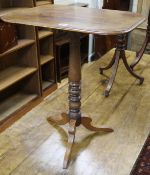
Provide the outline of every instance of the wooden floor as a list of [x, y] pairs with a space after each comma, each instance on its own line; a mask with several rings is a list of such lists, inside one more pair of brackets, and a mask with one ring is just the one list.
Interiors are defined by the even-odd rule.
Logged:
[[[91, 64], [87, 64], [83, 66], [82, 97], [82, 110], [84, 115], [90, 115], [93, 119], [93, 124], [97, 126], [108, 126], [114, 129], [114, 133], [98, 133], [100, 134], [92, 133], [81, 126], [77, 128], [76, 141], [75, 145], [73, 149], [72, 160], [68, 169], [63, 171], [62, 167], [64, 154], [67, 141], [67, 126], [60, 127], [60, 126], [49, 125], [46, 119], [49, 116], [54, 115], [58, 116], [62, 112], [68, 109], [67, 98], [68, 98], [67, 91], [68, 86], [65, 82], [63, 86], [46, 99], [39, 105], [14, 124], [0, 135], [0, 175], [75, 175], [129, 175], [135, 161], [147, 137], [150, 130], [150, 55], [144, 55], [144, 57], [140, 63], [136, 68], [136, 72], [145, 77], [145, 83], [141, 86], [137, 85], [138, 81], [127, 73], [121, 61], [120, 63], [118, 72], [114, 86], [108, 99], [103, 96], [103, 92], [105, 87], [105, 80], [111, 75], [111, 70], [105, 72], [105, 75], [100, 75], [98, 69], [99, 65], [104, 65], [109, 61], [108, 58], [103, 58]], [[133, 59], [135, 54], [130, 52], [127, 52], [129, 63]], [[107, 57], [111, 56], [114, 51], [110, 51]]]

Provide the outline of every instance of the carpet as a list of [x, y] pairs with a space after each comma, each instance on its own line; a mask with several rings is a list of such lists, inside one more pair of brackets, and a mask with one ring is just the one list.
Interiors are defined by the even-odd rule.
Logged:
[[143, 148], [140, 153], [138, 157], [137, 161], [136, 161], [132, 171], [131, 170], [131, 174], [129, 175], [150, 175], [150, 133], [149, 135], [143, 147]]

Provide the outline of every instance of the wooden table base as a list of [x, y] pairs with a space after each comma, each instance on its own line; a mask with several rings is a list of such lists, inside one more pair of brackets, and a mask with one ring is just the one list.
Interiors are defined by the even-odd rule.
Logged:
[[136, 53], [136, 58], [135, 59], [130, 66], [132, 70], [135, 66], [136, 66], [141, 59], [143, 55], [148, 44], [149, 42], [150, 44], [150, 12], [149, 10], [148, 23], [148, 24], [146, 32], [146, 37], [143, 44], [141, 49]]
[[114, 55], [111, 61], [107, 66], [103, 68], [99, 68], [100, 72], [100, 74], [103, 74], [103, 71], [108, 69], [112, 67], [112, 75], [110, 79], [109, 80], [108, 84], [104, 93], [105, 97], [108, 97], [111, 89], [113, 85], [116, 75], [118, 67], [119, 61], [121, 59], [122, 59], [125, 66], [128, 72], [133, 76], [138, 79], [139, 79], [139, 84], [142, 84], [144, 80], [144, 78], [138, 75], [134, 72], [133, 71], [128, 64], [127, 61], [125, 53], [126, 45], [126, 36], [127, 38], [126, 34], [121, 34], [123, 35], [118, 35], [117, 40], [117, 47], [116, 47]]
[[80, 111], [81, 103], [81, 96], [80, 98], [81, 90], [81, 82], [80, 84], [81, 78], [81, 68], [80, 49], [80, 33], [74, 32], [70, 32], [70, 37], [71, 41], [70, 50], [69, 69], [69, 113], [67, 114], [64, 113], [60, 116], [62, 116], [62, 119], [58, 120], [51, 117], [48, 118], [49, 123], [53, 122], [59, 125], [65, 125], [63, 124], [69, 123], [68, 137], [68, 143], [64, 159], [63, 167], [65, 170], [68, 166], [70, 159], [72, 148], [72, 147], [74, 143], [76, 128], [78, 126], [81, 124], [86, 128], [91, 131], [98, 132], [113, 132], [113, 129], [109, 128], [98, 128], [91, 125], [92, 119], [87, 117], [81, 117], [81, 109]]
[[98, 132], [113, 132], [113, 129], [109, 128], [98, 128], [91, 125], [92, 119], [87, 117], [81, 117], [81, 122], [78, 121], [80, 120], [71, 119], [70, 120], [68, 115], [63, 113], [62, 115], [62, 119], [60, 120], [55, 120], [51, 117], [50, 116], [47, 120], [51, 123], [52, 122], [59, 125], [63, 125], [69, 123], [68, 138], [68, 143], [65, 155], [63, 164], [63, 168], [65, 169], [67, 168], [69, 163], [72, 150], [72, 147], [74, 143], [76, 128], [78, 126], [81, 124], [87, 129], [91, 131]]

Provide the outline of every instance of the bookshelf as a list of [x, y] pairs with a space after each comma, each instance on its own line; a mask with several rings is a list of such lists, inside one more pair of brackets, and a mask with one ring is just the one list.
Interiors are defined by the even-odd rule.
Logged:
[[[37, 34], [37, 41], [38, 53], [40, 70], [40, 74], [42, 93], [44, 95], [48, 93], [46, 92], [51, 90], [49, 89], [53, 89], [56, 85], [56, 63], [54, 55], [54, 33], [51, 29], [47, 28], [38, 27], [36, 28]], [[35, 0], [34, 2], [35, 6], [49, 5], [55, 3], [51, 0]]]
[[[13, 47], [0, 54], [0, 115], [0, 124], [1, 126], [10, 121], [17, 120], [17, 113], [22, 114], [22, 115], [33, 107], [45, 97], [44, 90], [48, 89], [47, 95], [53, 91], [57, 88], [55, 72], [55, 60], [53, 54], [53, 32], [49, 29], [40, 28], [36, 28], [32, 26], [20, 25], [16, 24], [15, 27], [16, 28], [17, 44]], [[26, 8], [31, 8], [35, 6], [35, 4], [40, 5], [46, 4], [46, 1], [22, 0], [0, 0], [0, 16], [4, 14], [14, 10], [18, 10]], [[47, 1], [47, 3], [51, 4], [51, 1]]]

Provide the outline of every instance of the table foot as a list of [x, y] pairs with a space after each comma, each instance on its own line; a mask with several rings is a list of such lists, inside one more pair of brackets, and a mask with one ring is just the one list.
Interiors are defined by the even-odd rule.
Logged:
[[125, 56], [125, 52], [124, 54], [123, 52], [122, 59], [126, 68], [128, 72], [136, 78], [139, 79], [139, 85], [143, 84], [144, 80], [144, 77], [142, 77], [138, 75], [134, 72], [133, 71], [129, 65], [128, 64]]
[[74, 143], [76, 128], [76, 120], [72, 119], [69, 121], [68, 139], [68, 141], [65, 155], [63, 165], [63, 169], [67, 169], [70, 161], [72, 149]]
[[91, 125], [92, 119], [88, 117], [82, 117], [81, 120], [81, 124], [87, 129], [91, 131], [98, 132], [113, 132], [114, 130], [110, 128], [101, 128], [95, 127]]
[[105, 90], [104, 92], [104, 96], [107, 97], [109, 96], [110, 90]]
[[74, 143], [76, 130], [76, 127], [80, 125], [81, 124], [87, 129], [91, 131], [98, 132], [113, 132], [114, 130], [110, 128], [101, 128], [95, 127], [91, 125], [92, 119], [88, 117], [81, 117], [81, 120], [77, 121], [79, 120], [73, 119], [69, 119], [67, 114], [66, 113], [62, 113], [62, 119], [58, 120], [56, 118], [54, 119], [50, 117], [47, 119], [50, 123], [53, 122], [56, 124], [60, 125], [64, 124], [69, 123], [68, 136], [68, 141], [66, 150], [63, 163], [63, 169], [67, 169], [71, 158], [72, 148]]

